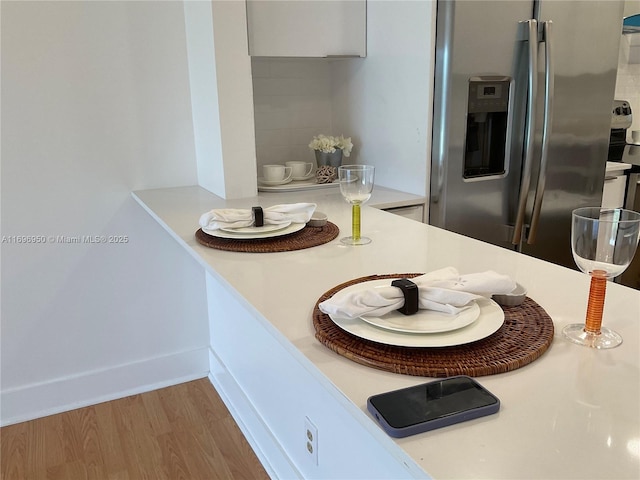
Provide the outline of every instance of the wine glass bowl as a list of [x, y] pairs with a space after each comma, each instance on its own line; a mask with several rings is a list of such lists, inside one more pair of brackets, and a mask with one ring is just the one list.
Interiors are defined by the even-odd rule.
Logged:
[[622, 337], [614, 331], [602, 326], [602, 320], [607, 281], [623, 273], [634, 257], [640, 237], [640, 213], [619, 208], [611, 209], [596, 207], [584, 207], [572, 211], [572, 232], [571, 236], [573, 259], [582, 272], [591, 276], [591, 283], [585, 323], [568, 325], [563, 330], [563, 336], [574, 343], [599, 349], [615, 347], [622, 343]]
[[581, 271], [588, 274], [597, 270], [602, 270], [608, 278], [614, 278], [624, 272], [633, 259], [638, 242], [639, 214], [635, 212], [621, 209], [603, 209], [596, 207], [584, 207], [573, 212], [572, 233], [572, 251], [574, 260]]
[[340, 187], [340, 191], [345, 200], [352, 205], [352, 235], [347, 237], [341, 238], [341, 243], [348, 245], [365, 245], [371, 242], [370, 238], [361, 236], [361, 215], [360, 206], [370, 199], [374, 184], [375, 168], [370, 165], [348, 165], [338, 167], [338, 178]]

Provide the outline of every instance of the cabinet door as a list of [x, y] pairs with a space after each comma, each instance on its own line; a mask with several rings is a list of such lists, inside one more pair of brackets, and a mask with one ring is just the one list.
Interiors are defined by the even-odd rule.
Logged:
[[249, 52], [251, 56], [311, 57], [343, 56], [366, 56], [366, 0], [305, 1], [277, 0], [247, 0], [247, 13]]
[[602, 207], [607, 208], [623, 208], [626, 183], [626, 176], [615, 176], [617, 177], [605, 178], [603, 190]]
[[414, 206], [401, 207], [385, 209], [385, 211], [416, 221], [423, 222], [424, 213], [424, 209], [423, 205], [412, 205]]

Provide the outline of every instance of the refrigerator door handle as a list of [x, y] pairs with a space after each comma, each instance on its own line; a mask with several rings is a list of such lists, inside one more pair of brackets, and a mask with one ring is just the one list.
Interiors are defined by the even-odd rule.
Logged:
[[543, 31], [545, 47], [545, 94], [544, 103], [545, 107], [543, 121], [541, 155], [538, 179], [535, 196], [530, 229], [527, 240], [528, 245], [535, 242], [545, 188], [549, 144], [549, 140], [551, 133], [553, 113], [554, 91], [554, 71], [552, 29], [552, 21], [550, 20], [543, 23]]
[[536, 19], [531, 19], [520, 23], [525, 30], [523, 33], [523, 39], [528, 41], [528, 84], [526, 128], [524, 142], [524, 158], [521, 183], [518, 203], [516, 221], [512, 240], [512, 244], [519, 245], [521, 241], [525, 218], [526, 208], [530, 185], [534, 140], [536, 110], [537, 84], [538, 28]]

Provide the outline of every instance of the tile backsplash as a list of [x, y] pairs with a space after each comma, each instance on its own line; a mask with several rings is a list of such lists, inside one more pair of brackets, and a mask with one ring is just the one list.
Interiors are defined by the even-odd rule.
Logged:
[[629, 61], [629, 48], [628, 35], [623, 35], [621, 43], [618, 68], [615, 95], [616, 100], [626, 100], [630, 103], [633, 115], [633, 122], [631, 127], [629, 128], [627, 142], [631, 142], [631, 130], [640, 130], [640, 63], [633, 63]]
[[[332, 111], [331, 66], [329, 60], [316, 58], [277, 58], [253, 57], [251, 61], [253, 82], [256, 149], [258, 176], [262, 176], [262, 165], [274, 163], [279, 164], [294, 160], [315, 162], [315, 156], [307, 146], [314, 136], [320, 134], [334, 135], [340, 133], [332, 132]], [[633, 123], [629, 131], [629, 143], [632, 130], [640, 130], [640, 63], [629, 63], [628, 48], [623, 35], [620, 49], [615, 98], [630, 101], [633, 113]]]
[[253, 57], [252, 62], [256, 148], [258, 176], [262, 176], [261, 166], [267, 164], [283, 164], [287, 161], [297, 161], [315, 162], [315, 155], [307, 146], [314, 136], [320, 134], [331, 135], [331, 83], [329, 62], [323, 59], [285, 58], [259, 58]]

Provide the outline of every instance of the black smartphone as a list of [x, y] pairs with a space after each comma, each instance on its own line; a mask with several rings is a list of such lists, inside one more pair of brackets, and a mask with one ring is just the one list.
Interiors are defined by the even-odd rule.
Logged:
[[371, 396], [367, 401], [368, 410], [390, 436], [400, 438], [488, 415], [498, 412], [500, 405], [499, 399], [470, 377], [462, 375], [438, 380], [423, 384]]

